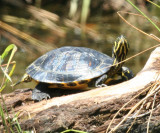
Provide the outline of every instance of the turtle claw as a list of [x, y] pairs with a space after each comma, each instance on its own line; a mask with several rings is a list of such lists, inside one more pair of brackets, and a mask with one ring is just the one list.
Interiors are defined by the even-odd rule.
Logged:
[[107, 87], [107, 85], [105, 84], [102, 84], [100, 85], [95, 86], [98, 88], [104, 87]]

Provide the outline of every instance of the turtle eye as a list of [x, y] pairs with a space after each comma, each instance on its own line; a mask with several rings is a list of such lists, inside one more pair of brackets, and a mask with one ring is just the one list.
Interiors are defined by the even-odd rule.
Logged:
[[29, 82], [33, 79], [29, 76], [28, 76], [24, 78], [23, 81], [24, 82]]
[[28, 80], [28, 78], [24, 78], [24, 82], [27, 82]]

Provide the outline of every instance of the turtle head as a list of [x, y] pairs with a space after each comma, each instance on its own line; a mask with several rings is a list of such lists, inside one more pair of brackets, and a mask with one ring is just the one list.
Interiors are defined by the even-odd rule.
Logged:
[[21, 83], [22, 82], [31, 82], [32, 80], [32, 79], [26, 72], [21, 79], [21, 80], [11, 86], [15, 86]]
[[122, 80], [125, 81], [133, 78], [134, 76], [133, 72], [127, 67], [123, 66], [122, 69]]
[[[129, 44], [123, 35], [121, 35], [121, 36], [117, 38], [113, 47], [112, 56], [114, 59], [114, 63], [113, 64], [119, 63], [120, 62], [126, 59], [127, 53], [128, 53], [129, 45]], [[124, 63], [121, 63], [121, 67], [122, 65]]]

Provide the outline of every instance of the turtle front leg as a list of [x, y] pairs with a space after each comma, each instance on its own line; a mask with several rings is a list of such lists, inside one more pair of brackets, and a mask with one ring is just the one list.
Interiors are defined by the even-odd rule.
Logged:
[[103, 75], [97, 79], [95, 83], [95, 87], [106, 87], [108, 85], [104, 84], [107, 79], [108, 76], [105, 74]]
[[43, 83], [40, 83], [33, 89], [32, 94], [32, 100], [39, 101], [40, 101], [44, 99], [49, 99], [50, 97], [49, 93], [47, 92], [48, 88], [48, 86], [47, 85]]

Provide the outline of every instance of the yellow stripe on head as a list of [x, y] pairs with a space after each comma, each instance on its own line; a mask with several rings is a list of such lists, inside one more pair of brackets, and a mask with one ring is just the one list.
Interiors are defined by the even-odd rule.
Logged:
[[127, 41], [124, 36], [121, 35], [121, 36], [116, 39], [113, 49], [112, 56], [115, 60], [114, 63], [122, 61], [126, 58], [127, 52], [128, 54], [129, 45]]

